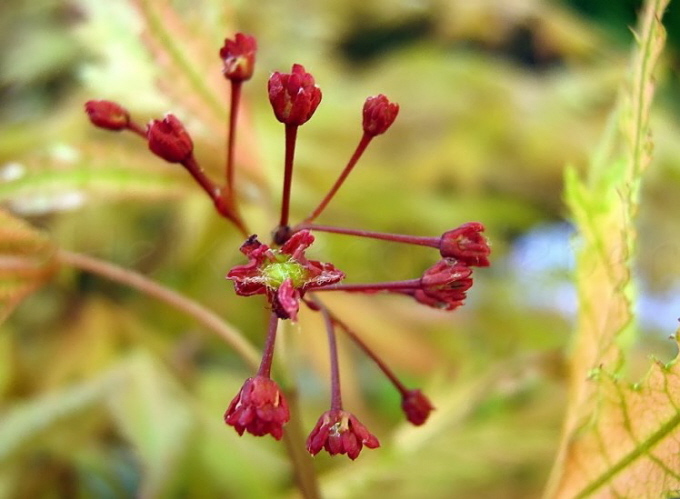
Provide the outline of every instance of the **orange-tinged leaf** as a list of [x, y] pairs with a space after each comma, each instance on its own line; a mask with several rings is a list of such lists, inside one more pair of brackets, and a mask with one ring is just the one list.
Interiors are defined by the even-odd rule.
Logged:
[[649, 125], [651, 106], [655, 88], [653, 73], [665, 42], [665, 32], [660, 20], [669, 0], [647, 0], [641, 15], [639, 32], [629, 78], [622, 87], [617, 107], [600, 149], [592, 160], [586, 181], [579, 180], [573, 170], [568, 170], [566, 180], [566, 197], [579, 233], [579, 246], [575, 279], [578, 290], [580, 311], [570, 359], [570, 398], [564, 425], [561, 445], [546, 495], [551, 498], [602, 497], [659, 497], [680, 485], [680, 463], [677, 458], [678, 397], [680, 384], [675, 367], [654, 366], [647, 379], [637, 390], [617, 380], [625, 368], [625, 357], [637, 333], [633, 305], [635, 297], [632, 274], [636, 245], [635, 217], [638, 209], [642, 176], [651, 162], [652, 144]]
[[33, 292], [49, 279], [57, 267], [54, 257], [54, 246], [47, 236], [24, 221], [12, 215], [6, 211], [0, 208], [0, 321], [4, 320], [19, 303], [24, 298]]
[[593, 497], [658, 498], [677, 496], [680, 492], [680, 455], [678, 451], [680, 439], [680, 364], [676, 361], [668, 366], [658, 362], [653, 365], [645, 380], [638, 385], [631, 385], [604, 374], [589, 382], [600, 386], [600, 395], [595, 417], [591, 425], [584, 429], [577, 435], [563, 464], [562, 478], [559, 489], [554, 495], [554, 499]]

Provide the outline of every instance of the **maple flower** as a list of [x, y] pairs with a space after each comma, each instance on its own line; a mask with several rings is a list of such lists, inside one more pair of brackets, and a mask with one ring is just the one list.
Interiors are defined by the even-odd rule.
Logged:
[[401, 406], [409, 422], [410, 422], [414, 425], [419, 426], [425, 423], [434, 407], [428, 398], [418, 389], [413, 389], [402, 392], [402, 399]]
[[[285, 125], [284, 173], [279, 224], [272, 230], [273, 240], [272, 247], [261, 242], [253, 234], [239, 248], [249, 262], [232, 267], [226, 277], [233, 281], [236, 293], [242, 296], [265, 295], [271, 310], [267, 335], [259, 368], [254, 376], [246, 380], [224, 414], [226, 424], [233, 426], [240, 435], [246, 432], [259, 436], [270, 434], [277, 440], [283, 437], [283, 426], [291, 419], [288, 405], [280, 388], [270, 377], [279, 322], [283, 319], [296, 320], [301, 302], [323, 316], [327, 332], [331, 364], [331, 408], [321, 416], [307, 440], [307, 449], [314, 456], [324, 449], [332, 455], [345, 454], [354, 461], [364, 447], [378, 448], [379, 442], [354, 415], [343, 409], [335, 328], [340, 327], [379, 367], [400, 393], [402, 410], [413, 425], [423, 425], [434, 408], [430, 401], [420, 390], [407, 388], [375, 352], [316, 296], [316, 291], [336, 291], [370, 293], [384, 292], [410, 296], [424, 305], [451, 311], [463, 304], [467, 291], [472, 285], [472, 266], [489, 266], [490, 247], [482, 234], [484, 226], [477, 222], [470, 222], [436, 237], [429, 237], [384, 233], [314, 224], [314, 222], [333, 198], [374, 138], [388, 130], [399, 114], [399, 106], [381, 94], [366, 98], [362, 112], [362, 135], [353, 153], [333, 185], [314, 210], [298, 226], [289, 224], [295, 152], [298, 128], [312, 117], [321, 101], [322, 94], [313, 77], [302, 65], [294, 64], [290, 73], [273, 73], [268, 80], [268, 96], [277, 120]], [[126, 109], [112, 101], [94, 100], [85, 103], [85, 110], [94, 126], [116, 131], [129, 130], [144, 139], [152, 153], [169, 162], [181, 164], [212, 201], [218, 213], [228, 219], [246, 237], [251, 234], [239, 213], [235, 174], [236, 129], [243, 82], [252, 78], [257, 50], [256, 38], [238, 32], [233, 39], [227, 38], [219, 52], [223, 65], [222, 72], [230, 84], [231, 94], [226, 143], [225, 173], [223, 183], [216, 183], [203, 169], [193, 154], [193, 142], [183, 124], [172, 114], [150, 122], [146, 128], [135, 122]], [[374, 283], [338, 284], [346, 275], [330, 263], [307, 259], [305, 251], [314, 242], [314, 230], [422, 246], [438, 249], [442, 259], [417, 278]]]
[[257, 240], [257, 236], [252, 236], [239, 248], [249, 259], [248, 264], [236, 266], [229, 271], [226, 278], [232, 280], [237, 294], [244, 296], [259, 294], [265, 294], [273, 310], [279, 318], [296, 320], [299, 301], [306, 291], [315, 289], [339, 282], [346, 275], [331, 264], [307, 259], [304, 251], [315, 241], [313, 236], [308, 230], [295, 233], [280, 249], [273, 249]]
[[173, 114], [167, 114], [163, 120], [152, 120], [149, 124], [147, 128], [148, 147], [153, 153], [169, 162], [176, 163], [181, 163], [189, 159], [193, 153], [193, 143], [189, 135], [180, 121]]
[[271, 75], [268, 82], [268, 91], [270, 101], [277, 119], [284, 124], [300, 126], [310, 119], [320, 103], [322, 96], [321, 90], [315, 83], [314, 77], [305, 71], [304, 67], [299, 64], [294, 64], [290, 74], [276, 72]]
[[385, 133], [395, 120], [399, 111], [399, 105], [395, 103], [391, 103], [385, 95], [381, 94], [376, 96], [368, 97], [364, 103], [363, 112], [363, 129], [364, 133], [370, 136], [374, 136]]
[[263, 436], [270, 433], [277, 441], [283, 437], [283, 425], [289, 421], [290, 415], [287, 402], [276, 382], [266, 376], [258, 375], [246, 380], [240, 391], [230, 404], [224, 416], [225, 423], [234, 427], [240, 436], [246, 431], [256, 436]]
[[114, 102], [106, 100], [91, 100], [86, 102], [85, 106], [85, 110], [91, 122], [97, 127], [115, 131], [127, 129], [130, 123], [130, 116], [128, 112], [125, 108]]
[[466, 297], [466, 291], [474, 284], [471, 277], [472, 271], [467, 265], [452, 258], [445, 258], [426, 270], [420, 280], [420, 287], [411, 293], [418, 302], [432, 307], [450, 311], [462, 305]]
[[478, 222], [469, 222], [443, 234], [439, 246], [441, 256], [445, 258], [453, 258], [466, 264], [472, 266], [486, 267], [490, 264], [488, 257], [491, 251], [487, 241], [481, 233], [484, 231], [484, 226]]
[[225, 39], [224, 44], [219, 53], [224, 65], [222, 71], [225, 77], [233, 82], [236, 81], [240, 82], [250, 79], [254, 73], [255, 56], [257, 49], [257, 43], [255, 37], [241, 33], [236, 33], [234, 39]]
[[307, 451], [314, 456], [324, 449], [331, 455], [345, 454], [354, 461], [359, 455], [364, 446], [373, 449], [380, 446], [379, 440], [352, 414], [346, 411], [337, 409], [324, 412], [307, 439]]

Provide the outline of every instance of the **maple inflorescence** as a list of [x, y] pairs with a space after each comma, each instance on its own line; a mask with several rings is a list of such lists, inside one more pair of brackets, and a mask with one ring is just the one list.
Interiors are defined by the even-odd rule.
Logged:
[[[473, 282], [471, 268], [489, 266], [490, 246], [483, 235], [484, 227], [480, 222], [465, 223], [436, 237], [384, 233], [318, 224], [314, 222], [335, 195], [372, 140], [389, 129], [399, 113], [399, 106], [381, 94], [366, 98], [362, 113], [362, 135], [352, 155], [337, 179], [315, 209], [297, 225], [289, 225], [289, 210], [297, 130], [313, 116], [321, 101], [322, 93], [313, 76], [300, 64], [294, 64], [290, 73], [273, 72], [268, 81], [268, 95], [275, 116], [285, 127], [284, 179], [279, 224], [272, 230], [272, 241], [266, 244], [250, 233], [239, 212], [234, 183], [234, 146], [241, 85], [253, 76], [257, 47], [255, 37], [238, 32], [233, 39], [226, 39], [218, 54], [223, 63], [222, 73], [231, 86], [231, 105], [226, 158], [226, 181], [222, 186], [207, 176], [194, 156], [192, 139], [179, 118], [170, 114], [143, 127], [136, 123], [125, 108], [111, 101], [91, 99], [84, 106], [94, 126], [113, 131], [128, 130], [144, 138], [151, 152], [168, 162], [181, 164], [211, 199], [218, 214], [230, 221], [246, 238], [240, 249], [249, 261], [231, 269], [225, 277], [234, 283], [235, 292], [241, 296], [264, 295], [270, 311], [270, 319], [261, 364], [255, 376], [248, 379], [227, 409], [223, 419], [240, 434], [247, 432], [257, 436], [270, 435], [279, 440], [291, 415], [283, 392], [270, 375], [278, 323], [283, 320], [296, 321], [301, 304], [323, 316], [328, 339], [331, 363], [331, 392], [330, 409], [321, 416], [307, 440], [307, 449], [314, 456], [323, 449], [332, 455], [343, 454], [354, 460], [363, 448], [377, 448], [380, 442], [352, 413], [345, 411], [342, 403], [335, 333], [340, 329], [370, 357], [393, 384], [401, 396], [401, 407], [407, 420], [414, 425], [423, 425], [435, 407], [419, 389], [408, 388], [358, 334], [324, 304], [320, 296], [321, 292], [392, 293], [410, 298], [421, 304], [441, 310], [453, 311], [462, 305]], [[430, 247], [439, 250], [439, 258], [418, 277], [403, 280], [373, 283], [344, 283], [345, 274], [331, 263], [308, 259], [305, 251], [314, 243], [314, 231]]]

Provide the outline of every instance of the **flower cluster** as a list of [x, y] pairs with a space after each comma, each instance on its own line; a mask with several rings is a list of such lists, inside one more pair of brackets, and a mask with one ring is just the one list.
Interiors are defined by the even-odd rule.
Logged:
[[[231, 86], [231, 101], [224, 184], [220, 185], [206, 175], [194, 156], [192, 139], [178, 118], [170, 113], [160, 120], [152, 120], [145, 128], [136, 123], [121, 105], [108, 101], [90, 101], [84, 106], [91, 121], [97, 127], [115, 131], [129, 130], [143, 138], [152, 153], [168, 162], [181, 164], [212, 201], [218, 214], [229, 220], [247, 238], [239, 249], [249, 261], [231, 269], [225, 277], [233, 282], [236, 293], [241, 296], [264, 295], [271, 313], [263, 354], [258, 373], [247, 380], [226, 411], [223, 419], [241, 435], [245, 432], [258, 436], [271, 435], [278, 440], [284, 436], [284, 426], [290, 419], [288, 404], [282, 390], [270, 376], [278, 324], [283, 320], [296, 321], [301, 304], [322, 315], [328, 339], [331, 365], [330, 409], [321, 416], [307, 439], [307, 449], [314, 456], [324, 448], [330, 455], [345, 454], [351, 459], [357, 458], [363, 448], [377, 448], [380, 442], [354, 415], [343, 408], [335, 333], [340, 329], [372, 359], [397, 389], [401, 397], [401, 406], [407, 420], [414, 425], [424, 425], [435, 407], [419, 389], [408, 388], [348, 324], [330, 310], [319, 297], [321, 292], [394, 293], [430, 307], [450, 311], [460, 307], [473, 283], [472, 268], [489, 266], [490, 248], [483, 234], [484, 226], [477, 222], [466, 223], [435, 237], [383, 233], [317, 224], [316, 220], [333, 198], [374, 138], [386, 132], [398, 116], [399, 106], [381, 94], [366, 98], [362, 114], [363, 133], [352, 155], [332, 186], [311, 213], [295, 226], [288, 224], [297, 130], [313, 116], [321, 101], [322, 93], [313, 76], [300, 64], [294, 64], [290, 73], [273, 72], [268, 81], [268, 95], [276, 119], [285, 126], [285, 149], [280, 217], [270, 244], [265, 244], [249, 231], [239, 212], [234, 177], [234, 144], [242, 84], [253, 76], [257, 46], [255, 38], [239, 32], [233, 39], [226, 39], [219, 53], [223, 66], [222, 73]], [[417, 278], [376, 283], [344, 283], [345, 274], [330, 263], [307, 259], [305, 252], [313, 244], [315, 231], [430, 247], [439, 250], [439, 259]]]
[[331, 264], [306, 259], [304, 252], [314, 242], [314, 237], [308, 230], [296, 233], [278, 249], [273, 249], [257, 240], [256, 236], [252, 236], [239, 248], [249, 259], [249, 264], [236, 266], [229, 271], [227, 278], [233, 280], [237, 294], [244, 296], [259, 294], [266, 295], [273, 311], [279, 318], [297, 320], [297, 312], [299, 308], [299, 301], [306, 291], [321, 288], [338, 282], [346, 276]]

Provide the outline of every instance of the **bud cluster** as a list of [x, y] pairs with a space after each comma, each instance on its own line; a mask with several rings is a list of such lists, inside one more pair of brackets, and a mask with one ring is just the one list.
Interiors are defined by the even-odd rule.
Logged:
[[[489, 266], [490, 247], [482, 234], [484, 226], [477, 222], [466, 223], [437, 237], [390, 234], [316, 224], [316, 220], [330, 203], [374, 138], [385, 133], [395, 123], [400, 107], [381, 94], [367, 97], [362, 110], [362, 133], [356, 148], [332, 185], [316, 207], [298, 225], [289, 225], [290, 202], [298, 128], [313, 117], [322, 99], [322, 93], [313, 76], [300, 64], [293, 64], [290, 73], [273, 72], [269, 78], [267, 92], [275, 118], [285, 126], [285, 147], [280, 217], [278, 225], [272, 230], [273, 241], [266, 245], [249, 231], [240, 215], [236, 189], [234, 153], [242, 84], [252, 77], [255, 67], [257, 44], [255, 37], [238, 32], [233, 39], [226, 39], [219, 52], [223, 74], [231, 89], [231, 96], [225, 166], [225, 181], [222, 185], [208, 177], [195, 158], [193, 141], [181, 121], [173, 113], [150, 121], [146, 128], [137, 124], [126, 109], [114, 102], [99, 100], [88, 101], [84, 108], [94, 126], [113, 131], [131, 131], [144, 139], [151, 153], [170, 163], [180, 164], [211, 199], [218, 213], [232, 223], [246, 239], [239, 249], [249, 262], [233, 267], [225, 277], [233, 282], [236, 294], [243, 296], [263, 295], [271, 312], [261, 364], [256, 375], [248, 379], [226, 410], [223, 420], [241, 435], [245, 432], [258, 436], [270, 434], [278, 440], [284, 436], [284, 426], [290, 419], [288, 404], [282, 391], [270, 375], [278, 325], [281, 320], [296, 321], [301, 303], [323, 316], [328, 340], [331, 365], [331, 408], [322, 415], [307, 439], [307, 449], [314, 456], [324, 448], [330, 455], [345, 454], [351, 459], [357, 458], [363, 448], [377, 448], [380, 442], [355, 416], [343, 409], [335, 332], [340, 329], [371, 358], [396, 388], [401, 397], [401, 406], [407, 420], [414, 425], [423, 425], [435, 407], [419, 389], [408, 388], [350, 326], [328, 308], [319, 298], [319, 293], [331, 291], [373, 293], [385, 292], [407, 297], [427, 306], [449, 311], [460, 307], [473, 283], [472, 268]], [[370, 238], [439, 249], [439, 259], [417, 278], [379, 283], [344, 283], [345, 274], [331, 263], [308, 259], [305, 253], [314, 241], [313, 231]]]

